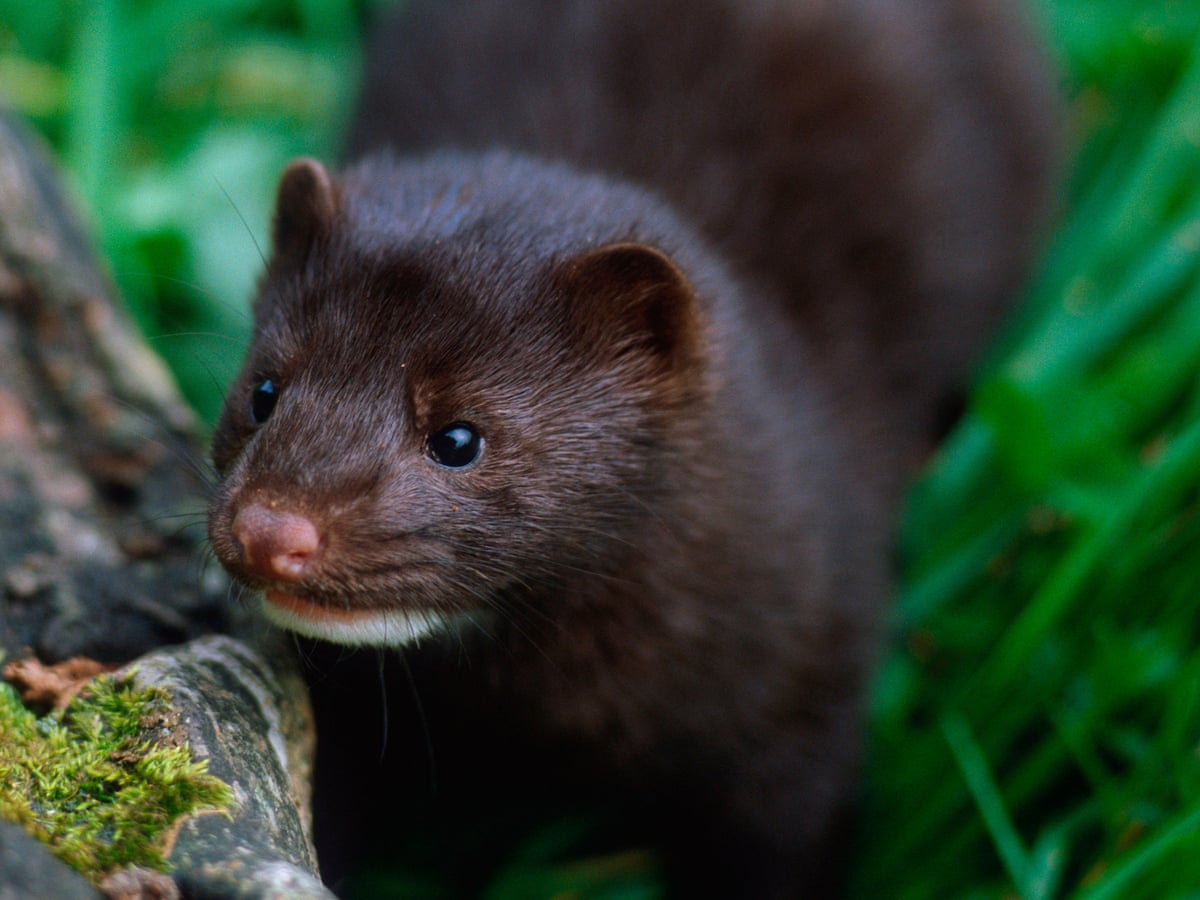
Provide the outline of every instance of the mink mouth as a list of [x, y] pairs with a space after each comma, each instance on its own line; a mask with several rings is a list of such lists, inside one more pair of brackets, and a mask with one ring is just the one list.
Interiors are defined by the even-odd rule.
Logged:
[[315, 572], [293, 582], [282, 578], [268, 578], [253, 571], [240, 559], [225, 560], [218, 550], [217, 557], [225, 571], [239, 584], [250, 591], [284, 598], [280, 603], [304, 614], [321, 618], [334, 616], [345, 619], [382, 610], [436, 611], [445, 605], [450, 592], [443, 576], [448, 563], [437, 559], [422, 559], [401, 562], [391, 560], [373, 569], [350, 569], [327, 573]]
[[400, 646], [413, 644], [435, 633], [447, 630], [460, 618], [429, 609], [406, 610], [397, 608], [365, 607], [352, 608], [333, 606], [317, 601], [302, 598], [272, 587], [262, 594], [262, 611], [267, 619], [280, 627], [311, 637], [349, 645]]
[[317, 621], [353, 622], [372, 615], [379, 611], [376, 607], [359, 607], [338, 606], [319, 600], [306, 598], [277, 588], [268, 588], [263, 593], [264, 602], [289, 614]]

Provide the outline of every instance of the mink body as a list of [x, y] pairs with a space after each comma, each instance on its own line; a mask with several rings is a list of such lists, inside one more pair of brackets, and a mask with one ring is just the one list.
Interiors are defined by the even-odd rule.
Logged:
[[[281, 181], [272, 255], [255, 303], [255, 337], [214, 436], [214, 460], [222, 479], [210, 512], [210, 535], [219, 560], [247, 586], [264, 589], [267, 617], [318, 639], [399, 646], [426, 712], [427, 726], [436, 760], [491, 773], [536, 755], [653, 806], [670, 859], [713, 896], [824, 896], [839, 880], [834, 857], [855, 792], [863, 696], [879, 642], [888, 592], [891, 524], [901, 486], [1024, 270], [1053, 169], [1052, 103], [1042, 62], [1009, 6], [993, 0], [829, 3], [714, 0], [593, 2], [414, 2], [375, 35], [346, 169], [337, 176], [313, 160], [294, 163]], [[367, 766], [375, 750], [328, 738], [349, 720], [320, 733], [325, 772]], [[315, 695], [345, 705], [338, 683], [323, 676]]]

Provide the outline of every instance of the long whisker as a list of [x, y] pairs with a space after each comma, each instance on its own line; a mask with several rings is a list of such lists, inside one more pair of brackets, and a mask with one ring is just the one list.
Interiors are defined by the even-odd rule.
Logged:
[[218, 178], [214, 177], [214, 181], [221, 192], [229, 203], [238, 217], [251, 241], [255, 248], [264, 268], [267, 266], [267, 259], [254, 233], [239, 207], [230, 194]]
[[[398, 655], [410, 689], [410, 693], [415, 706], [423, 737], [425, 753], [429, 764], [430, 778], [430, 792], [436, 794], [438, 787], [438, 774], [437, 763], [432, 736], [424, 706], [417, 684], [405, 653], [402, 648]], [[381, 655], [380, 678], [382, 683], [385, 679]], [[386, 746], [387, 725], [385, 717], [384, 728], [385, 744]]]

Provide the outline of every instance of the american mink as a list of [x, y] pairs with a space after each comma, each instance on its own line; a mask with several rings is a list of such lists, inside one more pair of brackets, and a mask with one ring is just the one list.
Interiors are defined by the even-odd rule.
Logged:
[[[715, 896], [792, 896], [833, 890], [833, 853], [855, 791], [862, 709], [888, 596], [891, 523], [900, 487], [1024, 271], [1053, 176], [1054, 105], [1046, 69], [1019, 16], [1002, 0], [425, 0], [409, 3], [375, 34], [349, 146], [352, 163], [337, 174], [312, 159], [293, 162], [280, 182], [271, 256], [257, 292], [253, 341], [212, 439], [221, 481], [210, 510], [210, 535], [217, 557], [240, 582], [263, 592], [266, 617], [301, 634], [334, 642], [399, 647], [428, 714], [436, 753], [484, 765], [506, 745], [543, 747], [664, 806], [664, 843], [689, 859], [678, 868]], [[477, 718], [494, 737], [445, 750], [440, 738]], [[325, 741], [325, 768], [356, 765], [345, 741]]]

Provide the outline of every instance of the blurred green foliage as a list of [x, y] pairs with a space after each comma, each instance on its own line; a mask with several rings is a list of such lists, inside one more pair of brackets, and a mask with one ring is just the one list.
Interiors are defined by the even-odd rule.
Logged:
[[897, 644], [879, 679], [873, 719], [872, 791], [857, 892], [861, 897], [1084, 897], [1160, 898], [1200, 895], [1200, 403], [1200, 3], [1042, 0], [1038, 7], [1065, 72], [1076, 151], [1060, 225], [1023, 308], [984, 372], [969, 412], [911, 497], [901, 536], [905, 578], [896, 612]]
[[[1059, 227], [1012, 325], [998, 340], [966, 416], [914, 491], [900, 533], [903, 580], [895, 615], [895, 645], [880, 673], [874, 704], [869, 794], [854, 894], [861, 898], [1200, 898], [1200, 246], [1200, 4], [1193, 0], [1031, 0], [1063, 72], [1074, 154]], [[364, 0], [35, 0], [0, 0], [0, 92], [53, 140], [100, 232], [102, 249], [136, 314], [203, 414], [212, 417], [248, 330], [246, 302], [266, 237], [273, 184], [286, 158], [301, 153], [333, 156], [354, 86], [359, 22], [370, 12]], [[653, 870], [635, 855], [572, 862], [568, 829], [537, 834], [495, 881], [493, 896], [656, 896]], [[385, 881], [400, 896], [439, 896], [436, 875], [417, 870]]]
[[288, 159], [298, 154], [334, 155], [355, 87], [359, 36], [366, 0], [0, 0], [0, 99], [29, 118], [51, 139], [97, 232], [101, 250], [140, 324], [172, 365], [187, 396], [209, 421], [215, 416], [223, 388], [237, 368], [249, 329], [247, 304], [269, 235], [269, 217], [276, 179]]

